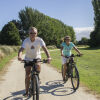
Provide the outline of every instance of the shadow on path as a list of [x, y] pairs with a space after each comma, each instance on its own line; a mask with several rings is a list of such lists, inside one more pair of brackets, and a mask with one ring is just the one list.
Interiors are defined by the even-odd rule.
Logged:
[[[52, 81], [46, 82], [44, 86], [40, 86], [40, 87], [42, 91], [40, 91], [40, 94], [51, 94], [55, 96], [65, 96], [73, 94], [75, 91], [74, 92], [73, 88], [69, 87], [65, 87], [64, 84], [65, 83], [61, 80], [54, 80], [56, 81]], [[67, 83], [66, 82], [66, 84], [67, 84]]]
[[[53, 81], [46, 82], [44, 86], [40, 86], [40, 90], [41, 88], [40, 93], [41, 94], [50, 94], [56, 96], [65, 96], [70, 95], [76, 92], [70, 87], [65, 87], [64, 85], [65, 83], [61, 80], [55, 80]], [[23, 100], [24, 97], [21, 95], [26, 92], [24, 91], [26, 90], [19, 90], [21, 91], [13, 92], [12, 91], [11, 95], [3, 99], [4, 100]], [[25, 98], [27, 99], [24, 99], [25, 100], [29, 100], [29, 98]]]
[[[22, 94], [25, 93], [25, 90], [19, 90], [21, 91], [13, 92], [12, 91], [11, 95], [3, 99], [4, 100], [23, 100], [23, 97]], [[24, 100], [28, 100], [28, 98], [24, 99]], [[16, 97], [17, 96], [19, 97]]]

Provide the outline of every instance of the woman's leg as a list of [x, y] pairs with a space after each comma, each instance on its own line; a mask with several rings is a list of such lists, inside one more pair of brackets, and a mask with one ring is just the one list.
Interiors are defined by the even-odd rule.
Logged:
[[67, 70], [67, 64], [66, 63], [62, 66], [64, 66], [63, 71], [63, 80], [65, 81], [66, 74]]
[[62, 63], [64, 67], [63, 68], [63, 80], [65, 81], [66, 74], [67, 70], [67, 66], [66, 61], [67, 63], [67, 58], [63, 57], [62, 58]]

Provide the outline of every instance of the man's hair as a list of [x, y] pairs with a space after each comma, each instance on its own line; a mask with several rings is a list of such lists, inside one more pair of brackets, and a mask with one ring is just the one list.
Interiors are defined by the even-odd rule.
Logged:
[[38, 32], [37, 29], [38, 28], [32, 27], [29, 28], [29, 33], [33, 30], [37, 33]]

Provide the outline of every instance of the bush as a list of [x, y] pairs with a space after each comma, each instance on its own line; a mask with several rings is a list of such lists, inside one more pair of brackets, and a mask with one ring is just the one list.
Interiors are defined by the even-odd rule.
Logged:
[[8, 46], [2, 45], [4, 46], [0, 45], [0, 60], [4, 58], [6, 56], [10, 55], [14, 52], [18, 52], [18, 51], [20, 47], [18, 46]]
[[0, 60], [3, 59], [4, 55], [5, 56], [3, 52], [0, 50]]

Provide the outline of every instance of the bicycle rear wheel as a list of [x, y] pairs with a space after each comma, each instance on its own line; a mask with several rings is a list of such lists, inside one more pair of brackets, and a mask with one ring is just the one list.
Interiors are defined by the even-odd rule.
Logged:
[[33, 78], [33, 100], [39, 100], [39, 83], [38, 76], [36, 74]]
[[73, 67], [71, 69], [71, 82], [74, 90], [77, 90], [79, 86], [79, 73], [76, 66], [74, 64]]

